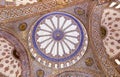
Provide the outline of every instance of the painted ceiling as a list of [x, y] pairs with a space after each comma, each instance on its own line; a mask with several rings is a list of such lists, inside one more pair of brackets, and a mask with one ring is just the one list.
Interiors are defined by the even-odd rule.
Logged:
[[0, 0], [0, 77], [120, 77], [120, 28], [120, 0]]

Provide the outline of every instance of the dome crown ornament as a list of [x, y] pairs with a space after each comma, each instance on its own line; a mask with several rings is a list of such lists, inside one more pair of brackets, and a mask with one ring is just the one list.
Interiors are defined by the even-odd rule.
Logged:
[[[38, 59], [38, 61], [43, 61], [43, 65], [45, 65], [49, 67], [53, 67], [50, 65], [52, 65], [56, 68], [62, 68], [67, 67], [77, 62], [84, 54], [87, 48], [88, 40], [87, 34], [85, 29], [83, 25], [81, 22], [71, 15], [67, 13], [61, 12], [54, 12], [47, 14], [42, 17], [36, 22], [35, 26], [32, 27], [32, 31], [29, 34], [33, 36], [31, 38], [30, 35], [28, 41], [32, 43], [29, 44], [30, 48], [30, 50], [34, 57]], [[30, 45], [33, 44], [32, 46]]]

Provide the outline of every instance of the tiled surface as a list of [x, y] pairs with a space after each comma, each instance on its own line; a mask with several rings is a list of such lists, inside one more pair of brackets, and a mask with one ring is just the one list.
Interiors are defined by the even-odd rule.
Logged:
[[14, 46], [12, 44], [2, 37], [0, 37], [0, 73], [1, 73], [6, 76], [9, 77], [19, 77], [21, 74], [22, 68], [21, 70], [21, 65], [19, 60], [15, 59], [15, 57], [13, 57], [12, 51], [14, 50]]

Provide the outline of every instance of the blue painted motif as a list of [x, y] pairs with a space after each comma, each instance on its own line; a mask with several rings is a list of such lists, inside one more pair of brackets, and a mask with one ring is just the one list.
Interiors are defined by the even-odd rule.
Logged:
[[[32, 32], [32, 41], [35, 49], [39, 55], [46, 59], [50, 61], [57, 62], [63, 62], [72, 58], [77, 55], [80, 51], [84, 42], [84, 32], [82, 26], [82, 25], [76, 18], [69, 14], [61, 12], [54, 12], [47, 14], [40, 18], [35, 25]], [[76, 21], [77, 26], [79, 27], [81, 36], [80, 37], [80, 41], [79, 39], [80, 42], [78, 47], [74, 52], [74, 53], [67, 57], [56, 59], [57, 58], [53, 58], [46, 56], [47, 55], [43, 53], [39, 48], [36, 43], [36, 41], [35, 37], [37, 28], [40, 23], [45, 19], [50, 16], [52, 16], [53, 15], [58, 15], [65, 16], [71, 18], [75, 23]]]
[[53, 39], [57, 41], [59, 41], [63, 39], [64, 35], [64, 34], [61, 30], [57, 29], [52, 33], [52, 35]]

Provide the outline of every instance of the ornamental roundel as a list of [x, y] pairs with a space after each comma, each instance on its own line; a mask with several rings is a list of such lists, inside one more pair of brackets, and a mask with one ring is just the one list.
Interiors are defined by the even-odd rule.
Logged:
[[88, 42], [88, 38], [87, 33], [82, 23], [76, 18], [70, 14], [62, 12], [54, 12], [47, 14], [43, 16], [39, 19], [38, 20], [31, 29], [29, 33], [28, 39], [28, 43], [31, 54], [34, 56], [37, 61], [44, 65], [48, 67], [56, 68], [61, 68], [68, 67], [74, 64], [78, 61], [80, 60], [80, 59], [84, 54], [87, 48]]

